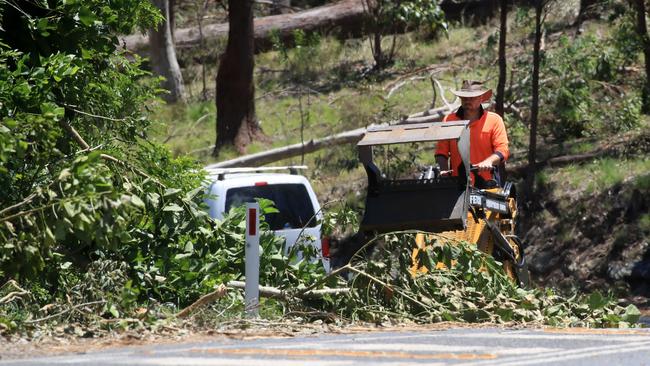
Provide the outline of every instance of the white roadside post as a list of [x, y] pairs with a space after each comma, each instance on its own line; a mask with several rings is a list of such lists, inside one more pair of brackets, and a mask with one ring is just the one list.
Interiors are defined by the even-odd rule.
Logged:
[[259, 237], [259, 224], [260, 210], [259, 203], [246, 203], [246, 227], [245, 266], [245, 310], [247, 316], [254, 317], [258, 316], [259, 300]]

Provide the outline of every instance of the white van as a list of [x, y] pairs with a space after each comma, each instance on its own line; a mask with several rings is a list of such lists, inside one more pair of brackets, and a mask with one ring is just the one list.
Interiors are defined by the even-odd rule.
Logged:
[[[299, 239], [304, 242], [308, 241], [317, 249], [326, 272], [330, 272], [329, 253], [329, 238], [321, 236], [322, 211], [316, 196], [309, 182], [304, 176], [296, 174], [297, 169], [306, 169], [305, 166], [248, 168], [212, 168], [208, 165], [205, 169], [209, 174], [209, 180], [208, 193], [211, 197], [205, 201], [209, 207], [209, 213], [211, 217], [221, 220], [231, 208], [243, 205], [247, 202], [255, 202], [255, 198], [263, 198], [273, 201], [279, 212], [265, 215], [265, 220], [276, 235], [286, 239], [285, 251], [292, 247]], [[282, 170], [289, 171], [293, 174], [268, 172]]]

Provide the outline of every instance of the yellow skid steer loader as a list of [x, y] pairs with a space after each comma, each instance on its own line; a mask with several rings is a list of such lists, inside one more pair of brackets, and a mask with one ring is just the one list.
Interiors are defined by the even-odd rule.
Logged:
[[[508, 182], [499, 187], [494, 181], [491, 188], [477, 188], [472, 186], [470, 176], [474, 170], [469, 161], [470, 143], [468, 121], [438, 122], [394, 125], [383, 127], [370, 128], [357, 145], [360, 160], [368, 176], [368, 184], [364, 215], [360, 225], [360, 231], [367, 238], [377, 234], [403, 230], [417, 230], [423, 232], [416, 235], [416, 246], [413, 250], [412, 276], [431, 270], [418, 263], [418, 252], [424, 250], [427, 242], [434, 236], [459, 241], [468, 241], [482, 251], [500, 261], [509, 277], [522, 286], [527, 286], [529, 282], [522, 242], [515, 234], [515, 222], [517, 210], [513, 183]], [[438, 167], [430, 167], [416, 179], [386, 179], [373, 161], [373, 146], [422, 142], [456, 139], [464, 167], [470, 167], [456, 177], [443, 175]]]

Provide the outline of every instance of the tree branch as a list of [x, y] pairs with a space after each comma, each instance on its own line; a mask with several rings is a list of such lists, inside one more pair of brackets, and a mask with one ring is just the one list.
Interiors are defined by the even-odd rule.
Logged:
[[102, 304], [106, 303], [106, 300], [101, 300], [97, 301], [89, 302], [73, 306], [58, 313], [42, 318], [34, 320], [30, 320], [23, 322], [27, 324], [32, 324], [37, 323], [51, 319], [62, 315], [73, 310], [75, 310], [81, 307], [92, 305]]
[[[260, 296], [279, 299], [288, 300], [292, 298], [309, 299], [321, 298], [327, 295], [333, 295], [346, 294], [350, 292], [350, 288], [328, 288], [304, 291], [295, 294], [270, 286], [259, 286]], [[239, 281], [228, 281], [228, 286], [241, 289], [245, 288], [245, 282]], [[335, 272], [333, 272], [327, 277], [329, 278]], [[336, 271], [340, 272], [341, 268]]]
[[66, 104], [63, 104], [65, 107], [77, 113], [87, 116], [95, 118], [100, 119], [116, 122], [123, 122], [127, 120], [125, 119], [117, 119], [109, 117], [94, 114], [76, 109], [75, 106], [70, 105]]
[[[110, 161], [123, 166], [134, 171], [134, 172], [143, 177], [152, 181], [162, 187], [166, 187], [164, 184], [140, 169], [110, 155], [102, 153], [100, 157], [105, 160]], [[80, 145], [86, 150], [91, 150], [90, 146], [76, 130], [65, 119], [61, 119], [59, 122], [62, 128]]]
[[9, 302], [13, 300], [17, 297], [19, 297], [24, 296], [29, 294], [29, 291], [23, 289], [19, 286], [15, 280], [9, 280], [8, 282], [3, 285], [0, 289], [2, 289], [8, 286], [12, 286], [16, 291], [9, 292], [8, 294], [1, 298], [0, 299], [0, 304], [4, 304]]
[[206, 305], [213, 301], [226, 295], [227, 291], [227, 287], [220, 283], [216, 290], [203, 296], [196, 301], [179, 312], [175, 316], [178, 318], [185, 318], [197, 309]]
[[83, 138], [68, 122], [65, 118], [59, 120], [59, 123], [62, 128], [80, 145], [81, 145], [84, 150], [89, 150], [90, 146]]
[[33, 199], [36, 197], [38, 192], [34, 192], [20, 202], [13, 205], [0, 210], [0, 216], [4, 215], [4, 214], [9, 212], [12, 210], [21, 206], [29, 203]]

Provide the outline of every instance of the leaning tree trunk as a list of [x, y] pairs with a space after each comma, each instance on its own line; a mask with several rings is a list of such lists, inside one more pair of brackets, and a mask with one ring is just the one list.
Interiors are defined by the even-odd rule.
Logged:
[[528, 158], [528, 171], [525, 182], [526, 184], [526, 199], [530, 200], [534, 191], [534, 184], [536, 169], [536, 151], [539, 102], [539, 80], [540, 58], [540, 52], [542, 32], [542, 13], [544, 5], [544, 0], [536, 0], [535, 7], [535, 34], [533, 60], [532, 89], [532, 96], [529, 145]]
[[649, 39], [646, 18], [646, 13], [644, 0], [634, 0], [634, 4], [637, 12], [637, 19], [636, 30], [642, 42], [645, 65], [645, 80], [642, 91], [642, 113], [646, 114], [650, 114], [650, 37]]
[[507, 68], [506, 67], [506, 52], [507, 18], [507, 6], [508, 0], [500, 0], [500, 20], [499, 43], [498, 57], [499, 69], [499, 75], [497, 87], [496, 103], [495, 107], [496, 113], [503, 117], [504, 115], [504, 98]]
[[217, 135], [213, 155], [218, 156], [219, 151], [223, 146], [234, 144], [240, 154], [256, 135], [261, 133], [255, 114], [253, 73], [254, 63], [254, 47], [253, 0], [228, 0], [230, 25], [226, 50], [220, 62], [216, 80], [216, 100], [217, 114], [216, 131]]
[[159, 8], [165, 19], [157, 28], [149, 30], [150, 50], [150, 54], [152, 69], [154, 73], [165, 78], [161, 87], [170, 92], [162, 97], [167, 101], [173, 103], [184, 100], [184, 89], [182, 76], [176, 56], [171, 30], [170, 21], [170, 9], [168, 0], [153, 0], [154, 5]]

